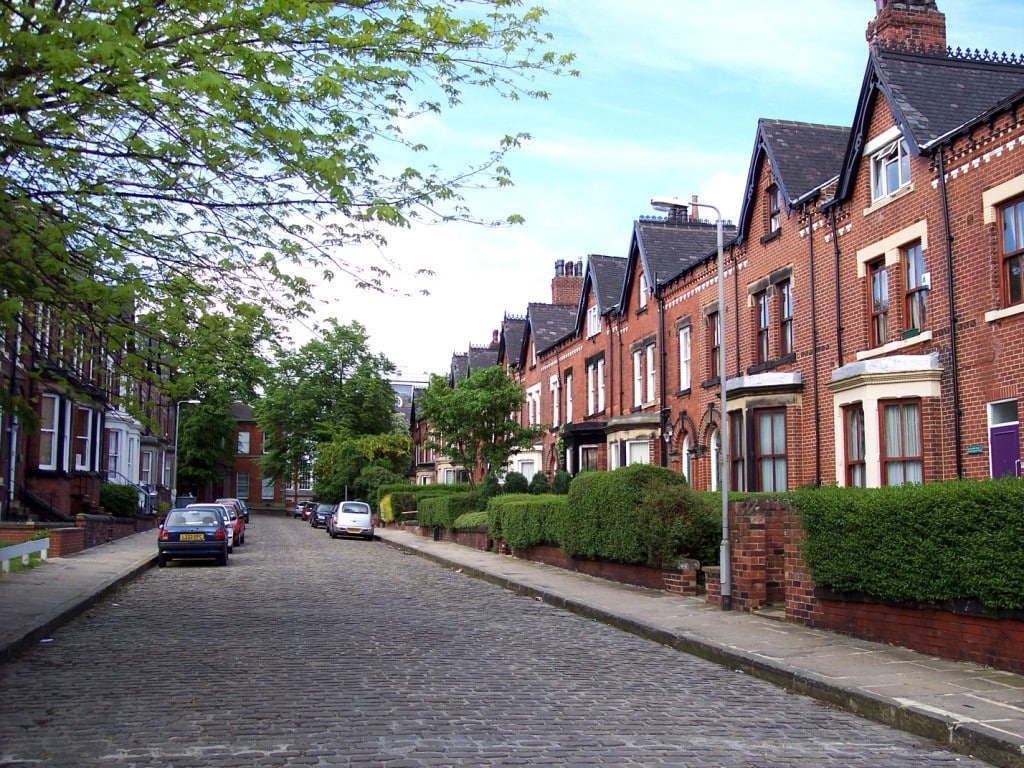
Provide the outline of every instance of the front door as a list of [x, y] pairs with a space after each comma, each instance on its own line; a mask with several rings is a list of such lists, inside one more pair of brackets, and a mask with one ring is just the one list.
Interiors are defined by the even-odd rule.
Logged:
[[993, 478], [1008, 476], [1021, 477], [1020, 432], [1020, 423], [990, 427], [991, 473]]

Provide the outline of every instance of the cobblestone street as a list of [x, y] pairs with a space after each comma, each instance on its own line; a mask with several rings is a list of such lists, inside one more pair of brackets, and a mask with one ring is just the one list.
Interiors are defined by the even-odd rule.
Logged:
[[334, 539], [291, 518], [255, 516], [244, 546], [236, 548], [228, 567], [180, 562], [150, 571], [22, 657], [0, 667], [0, 766], [299, 766], [717, 766], [730, 768], [772, 766], [983, 766], [913, 736], [863, 720], [751, 678], [402, 553], [380, 542]]

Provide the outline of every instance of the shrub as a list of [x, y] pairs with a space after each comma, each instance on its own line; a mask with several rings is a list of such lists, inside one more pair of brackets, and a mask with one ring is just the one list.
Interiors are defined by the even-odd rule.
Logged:
[[542, 494], [546, 494], [550, 492], [550, 484], [545, 473], [541, 472], [538, 472], [534, 474], [529, 483], [529, 493], [537, 495]]
[[528, 494], [506, 494], [491, 501], [488, 508], [488, 528], [491, 538], [503, 540], [511, 548], [521, 550], [537, 544], [556, 543], [553, 522], [563, 515], [567, 501], [566, 497], [549, 494], [540, 495]]
[[991, 609], [1024, 610], [1024, 522], [1024, 481], [1013, 479], [977, 481], [954, 481], [873, 489], [829, 488], [796, 491], [792, 497], [805, 529], [804, 555], [816, 585], [842, 592], [858, 592], [893, 601], [941, 602], [957, 600], [978, 600]]
[[572, 477], [566, 470], [559, 470], [555, 472], [551, 485], [551, 492], [557, 494], [568, 494]]
[[529, 482], [524, 475], [518, 472], [511, 471], [506, 474], [503, 488], [504, 494], [517, 494], [529, 492]]
[[455, 519], [452, 528], [455, 530], [476, 530], [486, 528], [488, 520], [488, 513], [485, 511], [474, 511], [470, 512], [465, 512]]
[[139, 492], [134, 486], [108, 483], [104, 483], [100, 490], [100, 503], [106, 513], [115, 517], [134, 517], [139, 511]]

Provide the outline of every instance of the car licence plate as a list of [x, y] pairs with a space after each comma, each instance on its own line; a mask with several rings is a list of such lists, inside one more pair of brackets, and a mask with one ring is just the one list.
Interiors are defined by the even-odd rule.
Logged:
[[201, 533], [184, 533], [179, 536], [179, 540], [205, 540], [205, 534]]
[[358, 534], [362, 533], [363, 529], [356, 527], [350, 527], [345, 529], [347, 532], [353, 534]]

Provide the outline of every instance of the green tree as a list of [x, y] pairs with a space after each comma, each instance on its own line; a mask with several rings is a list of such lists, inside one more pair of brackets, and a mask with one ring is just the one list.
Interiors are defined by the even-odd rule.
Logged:
[[502, 367], [494, 366], [478, 370], [452, 388], [443, 377], [434, 375], [420, 402], [420, 411], [428, 426], [428, 436], [425, 444], [465, 468], [472, 479], [477, 466], [495, 472], [504, 470], [510, 456], [519, 450], [530, 446], [544, 432], [542, 427], [524, 427], [513, 417], [526, 402], [523, 387], [511, 379]]
[[[260, 458], [262, 469], [269, 475], [286, 477], [294, 484], [303, 468], [312, 466], [319, 444], [329, 444], [336, 439], [344, 440], [370, 434], [388, 434], [394, 427], [394, 394], [385, 376], [395, 369], [387, 358], [370, 352], [365, 329], [359, 324], [340, 325], [332, 319], [321, 330], [321, 335], [308, 342], [296, 352], [282, 351], [268, 378], [263, 396], [254, 407], [254, 417], [266, 436], [264, 456]], [[324, 498], [333, 498], [338, 489], [332, 487]]]
[[313, 490], [316, 497], [331, 500], [346, 498], [372, 499], [376, 496], [367, 495], [380, 484], [401, 481], [409, 470], [412, 454], [412, 440], [408, 435], [397, 433], [386, 433], [355, 437], [339, 436], [327, 443], [317, 445], [316, 458], [313, 466], [314, 482]]
[[478, 220], [465, 205], [463, 189], [511, 183], [503, 157], [527, 136], [495, 134], [493, 147], [460, 167], [442, 168], [424, 163], [431, 149], [406, 135], [418, 115], [452, 111], [467, 92], [489, 92], [508, 99], [547, 98], [536, 77], [568, 73], [571, 57], [551, 50], [541, 8], [522, 8], [517, 0], [370, 0], [324, 3], [311, 0], [198, 0], [168, 4], [158, 0], [7, 0], [0, 18], [0, 219], [4, 223], [0, 256], [0, 332], [6, 338], [24, 314], [41, 305], [78, 313], [88, 308], [89, 321], [113, 351], [133, 348], [142, 316], [154, 322], [143, 329], [153, 340], [124, 358], [125, 373], [140, 375], [178, 341], [160, 325], [161, 315], [186, 318], [207, 306], [223, 306], [228, 314], [254, 297], [272, 320], [308, 313], [310, 284], [346, 274], [360, 286], [387, 287], [387, 265], [349, 260], [347, 245], [366, 240], [384, 242], [383, 229], [420, 220]]
[[179, 438], [177, 459], [178, 493], [185, 496], [185, 489], [201, 495], [206, 484], [220, 481], [231, 468], [237, 448], [236, 442], [237, 424], [229, 411], [230, 401], [224, 392], [218, 392], [207, 396], [200, 404], [183, 407], [180, 412]]

